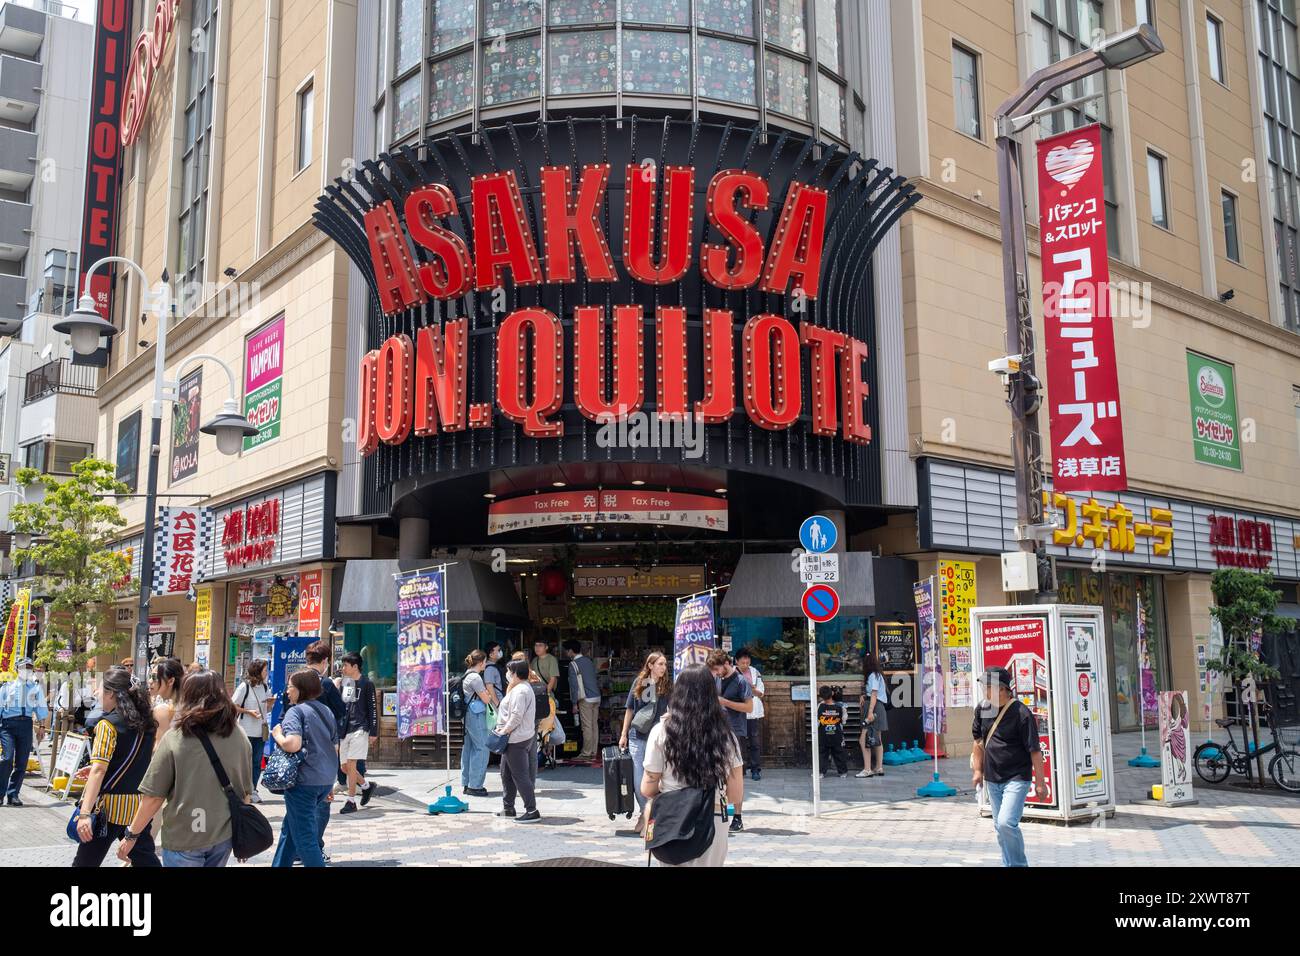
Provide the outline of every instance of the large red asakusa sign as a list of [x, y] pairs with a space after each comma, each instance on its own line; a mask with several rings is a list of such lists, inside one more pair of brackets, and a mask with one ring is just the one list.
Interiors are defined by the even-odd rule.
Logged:
[[1114, 336], [1109, 305], [1109, 276], [1100, 127], [1095, 124], [1038, 142], [1038, 172], [1046, 363], [1052, 451], [1056, 491], [1125, 491], [1127, 484]]
[[[842, 332], [768, 313], [746, 317], [737, 350], [731, 309], [704, 309], [702, 316], [703, 390], [698, 397], [687, 393], [687, 309], [661, 305], [648, 317], [641, 305], [583, 306], [572, 311], [573, 404], [591, 421], [605, 421], [641, 410], [649, 390], [645, 377], [646, 348], [655, 350], [655, 413], [666, 418], [696, 416], [706, 424], [724, 423], [736, 411], [735, 367], [740, 362], [743, 408], [752, 422], [772, 431], [793, 426], [802, 412], [801, 349], [809, 350], [812, 433], [867, 443], [865, 343]], [[459, 211], [452, 192], [441, 183], [419, 187], [405, 198], [401, 217], [390, 200], [367, 211], [365, 225], [381, 308], [388, 314], [512, 282], [515, 286], [576, 282], [578, 262], [587, 282], [619, 281], [602, 221], [610, 166], [587, 165], [575, 185], [568, 167], [543, 167], [540, 174], [542, 250], [540, 254], [513, 170], [472, 177], [470, 243], [445, 225]], [[714, 174], [706, 189], [705, 215], [727, 243], [699, 243], [699, 270], [705, 282], [726, 291], [753, 288], [803, 301], [817, 298], [829, 193], [795, 181], [788, 190], [769, 249], [748, 215], [769, 206], [769, 184], [757, 174], [731, 168]], [[362, 359], [358, 445], [363, 455], [408, 438], [492, 426], [493, 406], [467, 402], [468, 321], [460, 318], [390, 338]], [[563, 436], [565, 334], [559, 315], [531, 305], [507, 313], [496, 330], [495, 409], [533, 438]], [[629, 165], [622, 228], [623, 267], [633, 281], [653, 285], [679, 282], [694, 260], [694, 167], [665, 166], [661, 197], [656, 171]], [[646, 343], [646, 319], [654, 319], [653, 342]], [[414, 257], [412, 243], [426, 252], [423, 263]]]

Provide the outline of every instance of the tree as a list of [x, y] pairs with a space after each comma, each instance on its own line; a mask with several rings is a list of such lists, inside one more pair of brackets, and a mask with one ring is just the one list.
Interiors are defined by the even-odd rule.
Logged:
[[49, 611], [46, 628], [36, 654], [36, 664], [51, 671], [72, 672], [82, 669], [91, 653], [114, 655], [124, 639], [114, 630], [113, 603], [129, 586], [130, 566], [126, 556], [110, 547], [126, 522], [112, 496], [129, 494], [129, 487], [116, 479], [114, 464], [89, 457], [72, 465], [72, 476], [65, 481], [32, 468], [20, 468], [15, 476], [20, 486], [44, 485], [42, 500], [17, 504], [10, 511], [14, 531], [33, 535], [32, 546], [14, 551], [14, 562], [35, 562], [34, 593], [41, 596], [32, 606], [46, 606]]
[[[1259, 653], [1252, 645], [1252, 639], [1264, 633], [1290, 630], [1291, 622], [1274, 613], [1278, 600], [1278, 592], [1273, 588], [1273, 575], [1229, 568], [1216, 571], [1212, 579], [1212, 591], [1216, 604], [1209, 611], [1222, 627], [1224, 642], [1219, 660], [1207, 662], [1207, 668], [1224, 674], [1231, 680], [1238, 702], [1242, 697], [1242, 685], [1249, 677], [1255, 685], [1280, 677], [1279, 672], [1260, 659]], [[1250, 709], [1251, 725], [1256, 751], [1256, 767], [1259, 784], [1263, 784], [1263, 762], [1258, 753], [1259, 740], [1257, 712], [1252, 704]]]

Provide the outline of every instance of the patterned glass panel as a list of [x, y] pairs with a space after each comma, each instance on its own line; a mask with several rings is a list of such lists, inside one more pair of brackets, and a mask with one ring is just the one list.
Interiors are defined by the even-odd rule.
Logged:
[[616, 33], [612, 30], [551, 33], [548, 38], [548, 65], [547, 80], [549, 91], [552, 95], [611, 92], [615, 89], [617, 70], [617, 52]]
[[432, 0], [432, 50], [436, 53], [445, 51], [472, 41], [473, 36], [475, 11], [474, 5], [463, 0]]
[[756, 105], [754, 46], [747, 44], [706, 36], [699, 36], [697, 52], [697, 95], [734, 103]]
[[466, 51], [434, 63], [431, 70], [429, 97], [429, 120], [434, 121], [472, 109], [473, 81], [472, 51]]
[[623, 50], [622, 59], [622, 84], [624, 92], [690, 96], [690, 54], [689, 35], [682, 33], [625, 30], [622, 35]]
[[809, 91], [807, 66], [801, 61], [769, 51], [765, 59], [765, 95], [767, 108], [799, 119], [809, 119]]
[[696, 20], [696, 27], [748, 37], [754, 37], [754, 13], [752, 0], [695, 0]]
[[492, 41], [484, 47], [482, 83], [482, 102], [484, 106], [491, 106], [539, 96], [541, 87], [540, 68], [540, 35], [532, 35], [505, 41]]

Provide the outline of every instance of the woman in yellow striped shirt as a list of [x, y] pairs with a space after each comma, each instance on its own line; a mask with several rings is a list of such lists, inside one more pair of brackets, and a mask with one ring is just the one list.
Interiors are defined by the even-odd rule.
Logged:
[[[99, 867], [113, 843], [126, 835], [140, 802], [139, 786], [151, 760], [157, 729], [147, 690], [142, 682], [135, 681], [124, 667], [112, 667], [102, 676], [99, 693], [103, 716], [94, 727], [90, 774], [81, 801], [77, 832], [80, 841], [73, 867]], [[147, 826], [142, 834], [132, 834], [136, 844], [130, 855], [133, 866], [160, 867], [150, 830]]]

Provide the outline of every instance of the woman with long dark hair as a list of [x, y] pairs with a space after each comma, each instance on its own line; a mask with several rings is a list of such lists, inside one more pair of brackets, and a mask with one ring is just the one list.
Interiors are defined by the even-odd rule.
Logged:
[[634, 792], [640, 811], [636, 823], [636, 832], [643, 832], [645, 797], [641, 791], [645, 750], [650, 731], [658, 724], [667, 707], [671, 686], [666, 655], [654, 650], [647, 657], [642, 669], [632, 684], [627, 697], [619, 746], [630, 753], [632, 759]]
[[888, 720], [886, 707], [887, 687], [876, 655], [867, 652], [863, 661], [864, 682], [860, 702], [862, 714], [862, 731], [859, 738], [859, 744], [865, 768], [856, 775], [859, 779], [883, 775], [883, 735], [888, 729]]
[[157, 726], [144, 682], [135, 680], [126, 668], [115, 666], [106, 671], [100, 681], [99, 698], [102, 715], [95, 724], [89, 776], [82, 795], [76, 830], [80, 842], [72, 867], [100, 867], [113, 842], [119, 839], [128, 840], [133, 845], [128, 855], [134, 867], [160, 867], [149, 826], [138, 832], [128, 830], [141, 801], [139, 789], [153, 753]]
[[[162, 734], [140, 787], [142, 798], [129, 829], [133, 834], [143, 831], [161, 810], [162, 859], [165, 867], [225, 867], [232, 851], [231, 808], [202, 741], [207, 740], [237, 795], [246, 801], [252, 790], [247, 737], [238, 725], [236, 710], [219, 675], [211, 670], [188, 674], [183, 682], [175, 727]], [[131, 846], [129, 835], [118, 848], [119, 859], [128, 860]], [[204, 824], [196, 829], [198, 819]]]
[[245, 670], [244, 679], [236, 689], [232, 698], [240, 727], [248, 740], [251, 754], [252, 800], [256, 803], [261, 802], [257, 789], [261, 771], [265, 739], [267, 735], [267, 719], [276, 697], [270, 694], [266, 679], [267, 660], [256, 659], [249, 662]]
[[186, 674], [185, 668], [178, 659], [170, 657], [158, 659], [151, 667], [149, 673], [149, 689], [152, 699], [153, 715], [158, 725], [160, 735], [173, 726], [174, 719], [179, 710], [181, 686]]
[[[742, 769], [743, 763], [739, 747], [718, 699], [715, 678], [706, 666], [697, 664], [684, 669], [674, 682], [664, 717], [650, 732], [646, 746], [641, 794], [652, 800], [661, 794], [688, 788], [715, 790], [725, 786], [728, 803], [738, 803], [743, 793]], [[714, 827], [713, 843], [701, 856], [681, 866], [721, 866], [725, 861], [728, 837], [726, 828], [719, 824]]]

